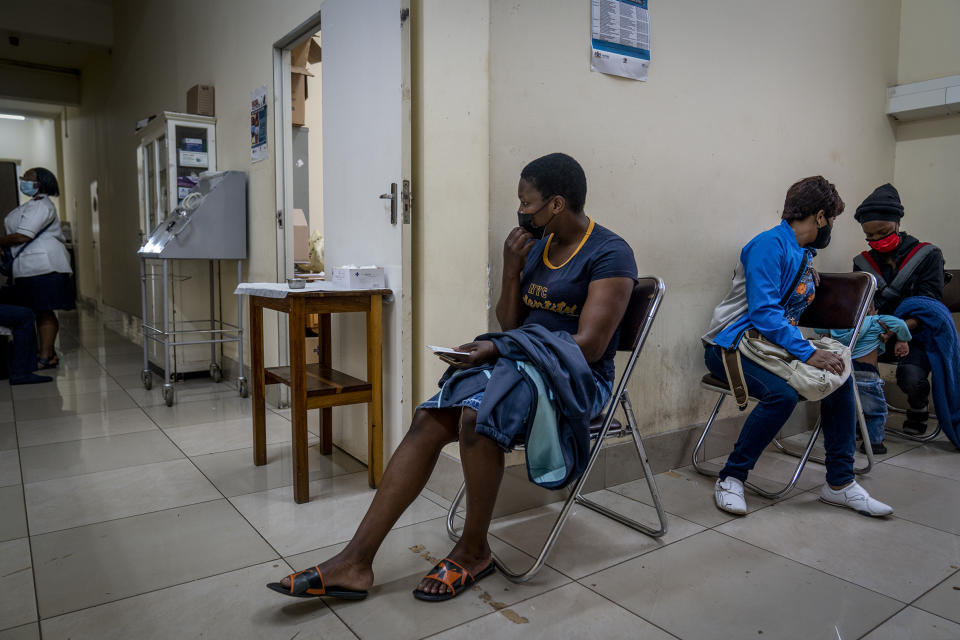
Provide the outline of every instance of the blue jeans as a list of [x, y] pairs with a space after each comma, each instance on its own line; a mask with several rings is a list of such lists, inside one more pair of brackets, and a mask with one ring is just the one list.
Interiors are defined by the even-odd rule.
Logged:
[[875, 445], [883, 442], [885, 434], [885, 424], [888, 414], [883, 388], [884, 382], [876, 367], [865, 363], [854, 362], [854, 375], [869, 436], [870, 442]]
[[[746, 358], [742, 358], [742, 367], [750, 396], [760, 401], [746, 419], [734, 448], [720, 474], [720, 478], [732, 477], [744, 481], [765, 448], [773, 439], [789, 418], [799, 400], [798, 394], [786, 381]], [[825, 451], [826, 479], [831, 486], [842, 486], [855, 479], [853, 474], [855, 444], [856, 412], [852, 377], [829, 396], [820, 401], [821, 421]], [[705, 363], [711, 374], [722, 380], [726, 380], [720, 347], [710, 345], [705, 349]]]
[[0, 304], [0, 325], [8, 327], [12, 333], [12, 358], [10, 368], [10, 374], [12, 379], [29, 374], [37, 369], [37, 343], [34, 313], [28, 308], [21, 306], [6, 304]]

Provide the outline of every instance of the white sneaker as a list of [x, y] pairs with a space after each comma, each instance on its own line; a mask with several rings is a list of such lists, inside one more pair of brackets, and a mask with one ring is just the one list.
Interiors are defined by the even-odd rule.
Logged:
[[819, 498], [823, 502], [837, 506], [850, 508], [863, 515], [875, 517], [887, 516], [893, 513], [892, 507], [871, 497], [863, 487], [854, 481], [843, 489], [834, 490], [827, 483], [822, 487]]
[[728, 477], [723, 480], [717, 480], [715, 486], [715, 498], [717, 507], [724, 511], [737, 515], [744, 515], [747, 511], [744, 495], [743, 485], [741, 481], [732, 477]]

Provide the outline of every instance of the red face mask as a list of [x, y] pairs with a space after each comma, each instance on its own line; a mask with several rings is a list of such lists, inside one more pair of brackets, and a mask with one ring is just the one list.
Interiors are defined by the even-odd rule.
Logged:
[[873, 249], [881, 253], [887, 253], [896, 249], [902, 240], [898, 233], [894, 232], [878, 240], [868, 242], [868, 245]]

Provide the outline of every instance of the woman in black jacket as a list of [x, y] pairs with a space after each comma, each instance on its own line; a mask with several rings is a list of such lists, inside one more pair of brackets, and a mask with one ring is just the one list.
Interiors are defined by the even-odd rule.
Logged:
[[[897, 190], [888, 183], [877, 188], [856, 210], [855, 218], [861, 225], [870, 249], [854, 257], [854, 270], [872, 273], [876, 277], [879, 286], [874, 300], [879, 314], [893, 315], [904, 298], [918, 296], [942, 300], [945, 281], [944, 261], [941, 250], [931, 243], [923, 242], [899, 229], [904, 212]], [[896, 378], [899, 388], [906, 394], [908, 401], [907, 417], [903, 425], [904, 432], [919, 435], [927, 429], [930, 364], [922, 344], [915, 340], [910, 342], [908, 355], [897, 359], [889, 349], [880, 360], [897, 364]], [[909, 329], [915, 333], [920, 324], [916, 318], [904, 318]]]

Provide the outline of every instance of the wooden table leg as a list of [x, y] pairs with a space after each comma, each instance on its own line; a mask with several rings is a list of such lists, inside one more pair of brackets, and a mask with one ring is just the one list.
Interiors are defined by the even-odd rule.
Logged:
[[253, 428], [253, 450], [254, 464], [258, 466], [266, 464], [265, 405], [265, 383], [264, 360], [263, 331], [263, 306], [258, 296], [251, 296], [249, 303], [249, 327], [251, 358], [250, 362]]
[[291, 296], [288, 310], [291, 395], [292, 451], [294, 499], [296, 503], [304, 503], [309, 501], [309, 472], [307, 452], [307, 408], [305, 336], [305, 307], [303, 299], [297, 296]]
[[[320, 314], [319, 318], [320, 330], [320, 353], [319, 361], [322, 366], [332, 367], [331, 328], [331, 314]], [[320, 410], [320, 449], [322, 455], [330, 455], [332, 451], [332, 408], [324, 408]]]
[[372, 489], [379, 485], [383, 472], [383, 416], [382, 385], [382, 299], [380, 295], [371, 295], [370, 300], [370, 308], [367, 315], [366, 335], [367, 357], [367, 378], [371, 385], [372, 400], [368, 408], [368, 481]]

